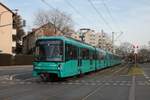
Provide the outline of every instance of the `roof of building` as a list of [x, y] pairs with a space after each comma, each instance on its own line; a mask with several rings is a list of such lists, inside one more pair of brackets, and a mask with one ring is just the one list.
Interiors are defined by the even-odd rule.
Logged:
[[2, 3], [0, 1], [0, 5], [7, 9], [9, 11], [13, 14], [15, 14], [12, 10]]
[[[45, 24], [37, 28], [36, 28], [30, 32], [25, 36], [22, 38], [25, 38], [32, 34], [34, 34], [34, 33], [42, 28], [47, 27], [45, 26], [50, 25], [54, 27], [56, 26], [52, 23], [50, 22], [49, 22]], [[56, 27], [57, 31], [61, 31], [59, 32], [63, 33], [60, 29]]]
[[[47, 23], [33, 30], [32, 32], [36, 32], [38, 30], [47, 26], [48, 25], [50, 25], [54, 27], [56, 26], [52, 23], [50, 22]], [[61, 32], [63, 32], [58, 28], [56, 27], [57, 30]]]

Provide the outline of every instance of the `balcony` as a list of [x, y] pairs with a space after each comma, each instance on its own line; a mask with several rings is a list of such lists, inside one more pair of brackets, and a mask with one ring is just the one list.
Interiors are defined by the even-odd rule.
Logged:
[[16, 42], [14, 40], [12, 43], [12, 47], [16, 47]]

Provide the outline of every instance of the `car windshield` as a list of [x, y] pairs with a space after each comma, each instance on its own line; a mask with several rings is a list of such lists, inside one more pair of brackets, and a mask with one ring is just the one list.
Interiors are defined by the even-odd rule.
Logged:
[[59, 40], [50, 40], [46, 41], [42, 40], [43, 41], [38, 41], [36, 44], [36, 60], [41, 61], [62, 61], [63, 59], [63, 42]]

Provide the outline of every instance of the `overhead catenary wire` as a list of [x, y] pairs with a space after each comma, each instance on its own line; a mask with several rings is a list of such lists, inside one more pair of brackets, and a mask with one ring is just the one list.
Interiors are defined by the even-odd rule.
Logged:
[[[40, 0], [51, 9], [56, 10], [56, 8], [55, 8], [50, 4], [45, 1], [46, 0]], [[47, 22], [50, 23], [56, 28], [58, 29], [56, 30], [58, 30], [64, 34], [66, 34], [54, 24], [51, 22]]]
[[111, 18], [113, 22], [117, 29], [121, 32], [121, 30], [117, 23], [116, 19], [113, 17], [111, 12], [109, 8], [105, 2], [106, 1], [102, 0], [102, 4], [103, 4], [108, 14]]
[[52, 5], [48, 3], [44, 0], [40, 0], [51, 9], [55, 9]]
[[92, 21], [88, 18], [80, 13], [81, 12], [77, 10], [75, 6], [74, 8], [74, 6], [69, 0], [65, 0], [65, 1], [67, 4], [69, 6], [74, 10], [76, 14], [77, 14], [85, 20], [86, 20], [86, 22], [90, 21], [92, 24]]
[[[47, 5], [50, 9], [53, 9], [56, 10], [56, 8], [51, 5], [50, 3], [47, 2], [45, 0], [41, 0], [45, 5]], [[77, 22], [74, 23], [79, 24]], [[77, 13], [79, 13], [77, 12]], [[76, 10], [77, 11], [77, 10]]]
[[112, 32], [113, 30], [113, 29], [110, 25], [105, 19], [101, 13], [95, 6], [91, 0], [88, 0], [88, 2], [89, 2], [91, 6], [95, 11], [99, 17], [99, 18], [103, 20], [103, 21]]
[[75, 12], [79, 15], [81, 16], [79, 17], [84, 17], [74, 6], [69, 2], [71, 1], [66, 0], [65, 1]]
[[[113, 31], [113, 29], [112, 28], [102, 15], [97, 9], [94, 5], [91, 0], [88, 0], [89, 2], [96, 12], [104, 22], [111, 31]], [[88, 22], [88, 21], [92, 21], [89, 19], [85, 16], [80, 13], [81, 12], [77, 10], [74, 6], [69, 0], [65, 0], [69, 7], [70, 6], [77, 14]], [[44, 0], [40, 0], [51, 9], [57, 9], [55, 8], [49, 3]], [[101, 21], [98, 22], [101, 23]], [[77, 24], [78, 24], [78, 23], [77, 22]]]

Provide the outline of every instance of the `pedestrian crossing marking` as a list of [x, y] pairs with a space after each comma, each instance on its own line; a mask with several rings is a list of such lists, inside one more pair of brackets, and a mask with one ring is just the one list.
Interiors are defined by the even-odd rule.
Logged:
[[[131, 81], [104, 81], [106, 82], [102, 81], [87, 81], [79, 80], [81, 81], [77, 80], [79, 81], [64, 82], [44, 82], [40, 81], [42, 82], [38, 81], [2, 81], [1, 80], [0, 85], [2, 84], [15, 85], [17, 84], [24, 85], [40, 84], [47, 85], [62, 85], [60, 84], [65, 85], [85, 85], [94, 86], [99, 85], [114, 86], [131, 86]], [[150, 82], [148, 81], [136, 81], [136, 85], [146, 86], [150, 86]]]

